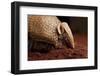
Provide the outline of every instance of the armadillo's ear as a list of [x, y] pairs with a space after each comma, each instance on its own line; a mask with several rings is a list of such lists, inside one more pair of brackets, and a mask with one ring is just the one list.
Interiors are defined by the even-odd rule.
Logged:
[[57, 28], [57, 31], [59, 35], [63, 34], [64, 33], [64, 29], [61, 25], [63, 24], [61, 23], [60, 23]]
[[61, 34], [62, 34], [61, 29], [62, 28], [63, 28], [66, 34], [67, 42], [68, 45], [72, 48], [74, 48], [75, 47], [74, 42], [74, 40], [72, 32], [70, 28], [66, 22], [62, 22], [58, 27], [57, 30], [58, 28], [58, 33]]

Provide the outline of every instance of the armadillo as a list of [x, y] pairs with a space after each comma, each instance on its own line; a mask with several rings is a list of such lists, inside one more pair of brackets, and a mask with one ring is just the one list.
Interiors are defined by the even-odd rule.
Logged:
[[[38, 16], [40, 15], [37, 16], [33, 15], [29, 15], [28, 18], [28, 32], [31, 39], [37, 41], [45, 42], [51, 44], [52, 44], [56, 47], [54, 48], [60, 48], [64, 45], [65, 46], [69, 45], [70, 48], [74, 48], [75, 47], [74, 42], [74, 38], [72, 32], [70, 28], [66, 22], [62, 22], [55, 16]], [[65, 42], [58, 39], [62, 36], [64, 36], [65, 39], [66, 37], [66, 41], [67, 44], [66, 44], [63, 43]]]

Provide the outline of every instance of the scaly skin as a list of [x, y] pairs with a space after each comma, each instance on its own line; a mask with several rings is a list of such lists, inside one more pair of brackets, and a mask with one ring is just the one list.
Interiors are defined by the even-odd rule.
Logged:
[[[37, 41], [41, 41], [46, 42], [52, 44], [57, 48], [61, 48], [63, 44], [62, 42], [59, 42], [58, 37], [59, 39], [59, 34], [60, 28], [58, 29], [57, 27], [60, 25], [62, 25], [62, 26], [65, 31], [66, 33], [66, 37], [68, 41], [67, 41], [70, 46], [68, 47], [73, 48], [74, 48], [74, 41], [73, 36], [71, 30], [68, 26], [68, 24], [67, 27], [64, 27], [63, 25], [65, 24], [66, 26], [66, 24], [61, 22], [56, 16], [37, 16], [29, 15], [28, 18], [28, 29], [29, 35], [31, 38], [32, 39]], [[69, 31], [66, 31], [67, 30]]]

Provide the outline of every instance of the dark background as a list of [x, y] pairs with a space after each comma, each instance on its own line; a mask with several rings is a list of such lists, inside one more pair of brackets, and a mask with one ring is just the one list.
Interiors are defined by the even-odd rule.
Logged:
[[56, 16], [63, 22], [67, 22], [69, 25], [74, 35], [75, 34], [87, 34], [87, 33], [88, 29], [87, 31], [88, 27], [88, 18], [86, 17], [71, 17], [65, 16], [67, 17], [63, 16]]

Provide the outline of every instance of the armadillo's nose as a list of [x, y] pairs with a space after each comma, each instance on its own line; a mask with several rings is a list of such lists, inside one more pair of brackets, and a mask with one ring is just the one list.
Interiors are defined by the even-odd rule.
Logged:
[[58, 26], [57, 30], [58, 28], [58, 33], [61, 34], [62, 34], [61, 27], [63, 30], [64, 31], [65, 31], [66, 36], [67, 40], [67, 44], [68, 44], [70, 48], [74, 48], [75, 47], [74, 42], [74, 40], [72, 32], [70, 28], [66, 22], [63, 22]]

